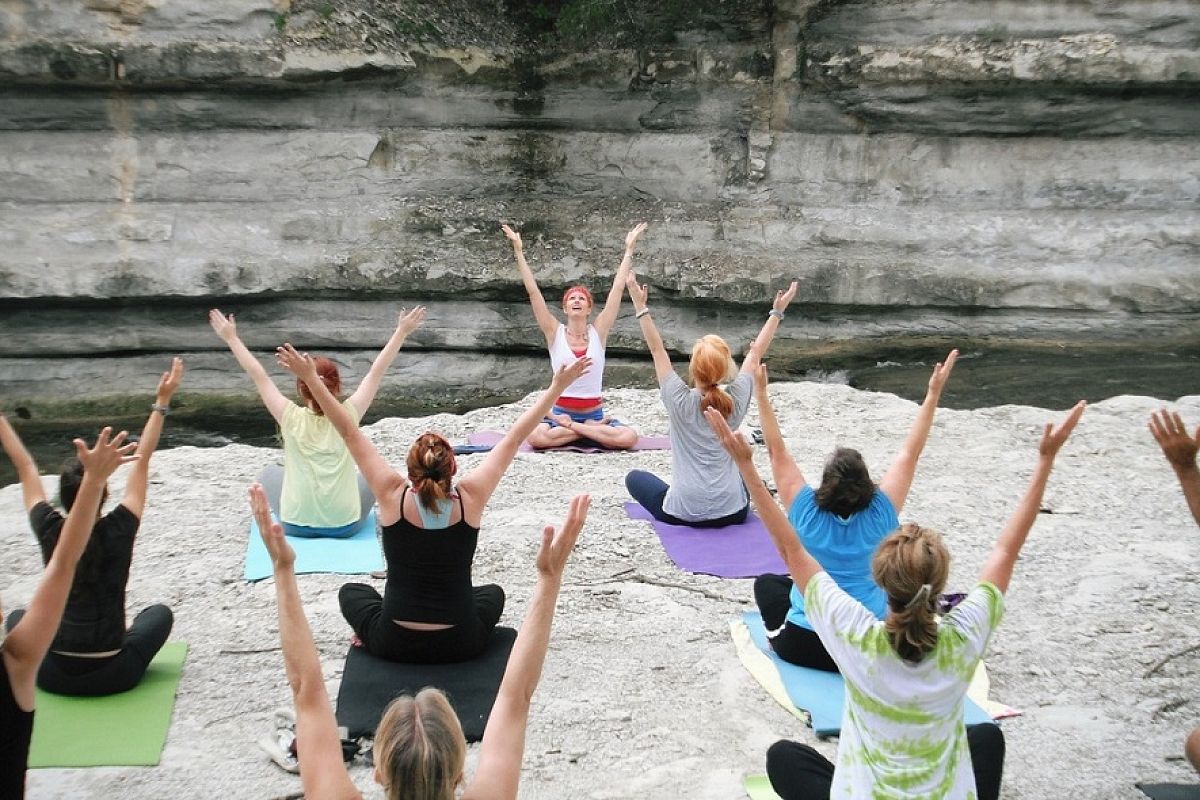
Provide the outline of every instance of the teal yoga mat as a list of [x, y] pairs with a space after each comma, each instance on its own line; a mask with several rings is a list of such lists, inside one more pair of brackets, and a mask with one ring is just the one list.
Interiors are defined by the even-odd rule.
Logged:
[[168, 642], [156, 656], [139, 685], [127, 692], [101, 697], [68, 697], [37, 691], [33, 733], [28, 763], [29, 768], [115, 766], [153, 766], [159, 763], [169, 728], [187, 647], [184, 642]]
[[[384, 560], [376, 534], [376, 511], [372, 510], [358, 530], [351, 537], [339, 539], [287, 537], [296, 554], [295, 574], [312, 573], [367, 574], [373, 571], [384, 569]], [[258, 581], [270, 576], [273, 572], [272, 564], [255, 522], [251, 519], [245, 564], [244, 577], [246, 581]]]
[[[770, 658], [778, 671], [789, 698], [796, 707], [809, 712], [812, 728], [819, 737], [839, 735], [843, 713], [845, 688], [841, 674], [807, 668], [788, 663], [779, 658], [769, 646], [761, 616], [755, 612], [745, 612], [742, 618], [756, 647]], [[965, 724], [971, 725], [993, 721], [991, 717], [970, 698], [965, 699]]]

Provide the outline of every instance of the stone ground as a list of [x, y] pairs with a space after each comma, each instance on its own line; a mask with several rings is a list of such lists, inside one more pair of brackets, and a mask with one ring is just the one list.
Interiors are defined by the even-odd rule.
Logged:
[[[669, 473], [669, 454], [520, 454], [490, 504], [476, 561], [476, 581], [499, 581], [510, 596], [503, 623], [518, 625], [534, 581], [533, 559], [541, 525], [560, 519], [572, 490], [591, 491], [593, 510], [567, 574], [543, 679], [531, 720], [520, 796], [531, 799], [679, 797], [725, 800], [742, 797], [742, 776], [764, 770], [764, 750], [779, 736], [814, 742], [812, 734], [766, 696], [739, 665], [728, 634], [728, 620], [752, 604], [751, 583], [684, 574], [669, 562], [648, 526], [624, 519], [622, 475], [635, 466]], [[1009, 747], [1003, 797], [1016, 800], [1062, 797], [1134, 800], [1136, 780], [1196, 780], [1180, 757], [1183, 736], [1198, 722], [1194, 694], [1200, 659], [1194, 652], [1155, 667], [1161, 659], [1196, 643], [1199, 536], [1171, 474], [1144, 426], [1159, 400], [1121, 396], [1092, 406], [1062, 454], [1008, 598], [1008, 612], [987, 656], [995, 697], [1027, 712], [1003, 725]], [[299, 792], [299, 779], [275, 769], [253, 743], [268, 729], [272, 710], [289, 702], [277, 637], [272, 583], [245, 584], [240, 578], [247, 526], [246, 487], [277, 452], [236, 445], [220, 449], [181, 448], [155, 455], [150, 499], [130, 580], [129, 607], [166, 601], [177, 611], [176, 637], [191, 644], [167, 746], [157, 769], [38, 770], [29, 776], [30, 798], [284, 797]], [[950, 586], [965, 590], [1030, 474], [1041, 424], [1061, 414], [1017, 405], [968, 411], [941, 410], [903, 517], [943, 530], [956, 557]], [[809, 480], [817, 479], [823, 456], [840, 442], [859, 447], [880, 477], [912, 418], [916, 406], [895, 396], [803, 382], [772, 387], [789, 445]], [[36, 585], [41, 562], [24, 518], [18, 486], [0, 489], [0, 585], [6, 610], [25, 604]], [[336, 593], [345, 576], [301, 576], [300, 584], [332, 694], [336, 691], [350, 632], [337, 611]], [[505, 427], [526, 403], [453, 416], [381, 421], [369, 433], [391, 463], [398, 463], [415, 434], [430, 426], [459, 441], [474, 429]], [[666, 418], [653, 391], [616, 390], [611, 410], [650, 433], [665, 432]], [[1200, 420], [1200, 395], [1176, 404], [1193, 424]], [[375, 798], [368, 767], [358, 767], [354, 777]], [[481, 456], [463, 457], [466, 470]]]

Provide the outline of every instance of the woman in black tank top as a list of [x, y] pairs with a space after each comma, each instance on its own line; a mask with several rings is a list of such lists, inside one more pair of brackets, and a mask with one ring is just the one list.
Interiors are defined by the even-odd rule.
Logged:
[[452, 448], [444, 438], [430, 432], [419, 437], [408, 453], [405, 476], [388, 464], [320, 380], [311, 358], [287, 344], [277, 350], [277, 361], [303, 381], [342, 438], [377, 500], [389, 577], [383, 596], [365, 583], [348, 583], [338, 592], [342, 612], [369, 653], [388, 660], [419, 663], [442, 663], [472, 659], [482, 652], [504, 608], [504, 591], [497, 585], [472, 586], [471, 569], [483, 509], [518, 450], [566, 387], [587, 371], [591, 360], [584, 357], [556, 372], [547, 390], [524, 412], [482, 462], [451, 487], [457, 467]]
[[[92, 450], [88, 450], [80, 439], [75, 440], [77, 455], [84, 468], [84, 474], [73, 506], [62, 528], [59, 542], [47, 564], [41, 581], [24, 615], [5, 636], [0, 636], [0, 796], [8, 800], [19, 800], [24, 797], [25, 776], [34, 715], [35, 682], [39, 667], [58, 629], [74, 577], [76, 566], [89, 540], [107, 480], [119, 465], [137, 457], [130, 455], [137, 443], [122, 445], [126, 432], [111, 436], [111, 428], [104, 428]], [[29, 455], [23, 448], [10, 448], [15, 434], [6, 419], [0, 416], [0, 437], [7, 453]], [[22, 464], [15, 464], [20, 472]]]

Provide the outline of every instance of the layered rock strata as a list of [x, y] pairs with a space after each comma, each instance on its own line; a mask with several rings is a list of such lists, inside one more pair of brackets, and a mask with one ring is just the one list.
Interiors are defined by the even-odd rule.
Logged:
[[[602, 294], [619, 259], [623, 233], [636, 220], [652, 221], [636, 260], [671, 348], [685, 352], [696, 334], [716, 329], [740, 344], [753, 335], [775, 290], [796, 277], [803, 287], [774, 354], [782, 370], [877, 351], [898, 341], [1033, 342], [1102, 348], [1137, 341], [1194, 352], [1200, 348], [1200, 47], [1200, 3], [1170, 0], [1131, 2], [802, 2], [738, 4], [715, 23], [660, 46], [559, 49], [534, 46], [495, 3], [460, 2], [426, 18], [401, 3], [385, 19], [375, 4], [234, 0], [196, 4], [134, 0], [94, 0], [69, 9], [51, 0], [23, 0], [0, 11], [0, 399], [34, 407], [66, 394], [121, 394], [153, 377], [165, 353], [192, 353], [194, 388], [216, 394], [245, 393], [246, 383], [203, 322], [211, 305], [238, 311], [248, 340], [265, 350], [285, 339], [336, 352], [353, 372], [386, 337], [399, 305], [427, 302], [431, 319], [410, 345], [427, 355], [393, 376], [389, 389], [438, 396], [515, 396], [543, 382], [545, 359], [498, 221], [523, 229], [529, 258], [549, 297], [578, 281]], [[635, 327], [623, 321], [611, 343], [618, 362], [642, 351]]]

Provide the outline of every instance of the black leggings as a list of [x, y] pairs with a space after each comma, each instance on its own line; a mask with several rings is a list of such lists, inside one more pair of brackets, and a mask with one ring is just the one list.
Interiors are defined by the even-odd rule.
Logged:
[[780, 629], [775, 635], [768, 637], [773, 651], [784, 661], [802, 666], [837, 673], [839, 669], [814, 631], [785, 621], [791, 607], [790, 593], [794, 582], [786, 575], [766, 574], [756, 578], [754, 586], [755, 600], [768, 632]]
[[[173, 626], [173, 614], [167, 606], [159, 604], [144, 608], [135, 618], [125, 635], [120, 652], [112, 656], [93, 658], [63, 655], [52, 650], [47, 653], [39, 669], [37, 680], [38, 687], [50, 693], [75, 696], [104, 696], [127, 691], [135, 687], [142, 679], [150, 663], [165, 643]], [[9, 616], [6, 626], [10, 631], [26, 612], [19, 609]]]
[[626, 475], [625, 482], [628, 493], [657, 520], [669, 524], [701, 528], [716, 528], [745, 522], [749, 511], [749, 504], [731, 514], [709, 520], [699, 521], [689, 521], [678, 518], [664, 511], [663, 504], [669, 485], [653, 474], [642, 470], [632, 470]]
[[402, 627], [382, 614], [382, 596], [371, 586], [360, 583], [347, 583], [339, 590], [339, 604], [343, 615], [370, 654], [386, 660], [408, 663], [446, 663], [470, 660], [483, 652], [503, 611], [506, 596], [501, 587], [494, 584], [473, 587], [477, 619], [442, 630], [423, 631]]
[[[767, 771], [772, 787], [782, 800], [828, 800], [834, 774], [834, 765], [811, 746], [787, 740], [779, 740], [769, 748], [767, 755]], [[986, 723], [967, 727], [967, 737], [975, 778], [978, 800], [997, 800], [999, 796], [1005, 751], [1004, 737], [998, 725]]]

